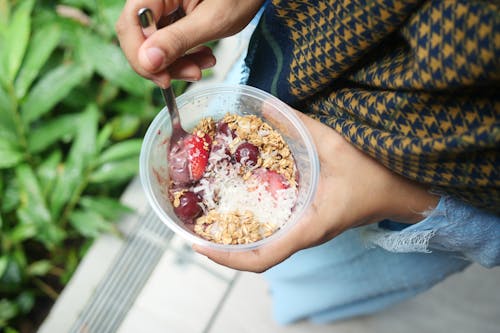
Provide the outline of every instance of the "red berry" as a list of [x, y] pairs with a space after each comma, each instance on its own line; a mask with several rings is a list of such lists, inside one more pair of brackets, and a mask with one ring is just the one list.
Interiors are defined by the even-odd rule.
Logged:
[[244, 142], [239, 145], [236, 149], [234, 155], [235, 160], [239, 163], [249, 166], [256, 166], [259, 155], [259, 149], [254, 145], [248, 142]]
[[285, 177], [279, 173], [265, 168], [261, 168], [256, 170], [253, 174], [261, 183], [265, 185], [266, 190], [273, 195], [273, 197], [277, 198], [277, 191], [286, 189], [290, 187], [289, 183]]
[[192, 223], [196, 217], [200, 216], [202, 209], [200, 205], [201, 201], [200, 196], [191, 191], [186, 191], [181, 195], [179, 199], [178, 205], [176, 208], [174, 202], [174, 213], [184, 222], [188, 223]]
[[223, 121], [219, 121], [216, 125], [216, 128], [217, 132], [227, 136], [231, 138], [231, 139], [235, 138], [236, 135], [234, 131], [229, 127], [227, 123]]
[[201, 179], [205, 171], [210, 153], [212, 140], [208, 134], [204, 134], [201, 138], [198, 134], [188, 136], [184, 141], [184, 144], [187, 150], [188, 156], [188, 161], [190, 180], [193, 182]]

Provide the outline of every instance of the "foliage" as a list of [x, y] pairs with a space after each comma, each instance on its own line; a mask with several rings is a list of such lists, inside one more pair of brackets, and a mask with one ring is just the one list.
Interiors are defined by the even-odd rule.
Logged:
[[[121, 215], [131, 211], [117, 200], [126, 183], [137, 173], [139, 151], [144, 130], [158, 109], [158, 94], [151, 83], [135, 74], [129, 66], [116, 41], [114, 24], [124, 3], [124, 0], [62, 0], [58, 1], [0, 0], [0, 331], [20, 332], [22, 318], [29, 318], [40, 301], [49, 297], [53, 300], [68, 280], [92, 239], [104, 231], [115, 230], [113, 222]], [[184, 89], [183, 82], [173, 82], [178, 94]]]

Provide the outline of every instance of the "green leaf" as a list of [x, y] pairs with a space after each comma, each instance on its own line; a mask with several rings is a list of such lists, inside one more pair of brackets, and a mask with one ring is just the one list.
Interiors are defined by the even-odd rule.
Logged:
[[188, 82], [183, 80], [173, 80], [171, 84], [172, 84], [172, 89], [173, 89], [176, 96], [178, 96], [182, 94], [186, 89], [187, 85], [188, 87]]
[[41, 276], [45, 275], [52, 269], [53, 265], [51, 261], [49, 260], [41, 260], [34, 262], [28, 266], [27, 271], [28, 275], [35, 276]]
[[[8, 25], [10, 18], [10, 0], [0, 0], [0, 50], [4, 50], [8, 48], [7, 39]], [[8, 79], [7, 74], [7, 52], [0, 52], [0, 88], [4, 87], [8, 87], [11, 83]]]
[[108, 81], [103, 81], [98, 94], [96, 101], [99, 106], [102, 106], [114, 100], [118, 94], [119, 93], [119, 89], [116, 85], [112, 84]]
[[141, 123], [140, 118], [135, 116], [129, 115], [119, 116], [114, 118], [112, 122], [113, 128], [112, 138], [120, 141], [131, 137], [135, 135], [139, 128]]
[[19, 311], [18, 307], [15, 303], [10, 301], [6, 299], [0, 299], [0, 327], [1, 327], [5, 326], [8, 321], [13, 318], [17, 315]]
[[160, 108], [155, 108], [143, 97], [128, 96], [128, 97], [118, 99], [114, 101], [110, 106], [112, 110], [122, 114], [127, 114], [139, 117], [143, 119], [152, 119], [160, 110]]
[[63, 208], [73, 197], [80, 186], [86, 182], [85, 173], [88, 167], [93, 163], [95, 158], [96, 140], [98, 123], [99, 111], [96, 106], [92, 104], [87, 107], [85, 111], [81, 114], [77, 133], [65, 164], [61, 166], [55, 186], [50, 199], [50, 207], [53, 216], [59, 216]]
[[0, 0], [0, 31], [7, 28], [8, 24], [10, 15], [11, 8], [10, 10], [11, 5], [11, 3], [10, 5], [11, 0]]
[[41, 69], [59, 42], [61, 34], [60, 26], [52, 24], [37, 29], [32, 37], [26, 54], [26, 58], [15, 82], [15, 88], [17, 97], [20, 99], [24, 97], [29, 88], [39, 73]]
[[117, 183], [124, 182], [129, 180], [136, 175], [138, 171], [139, 161], [139, 157], [132, 157], [122, 160], [105, 163], [99, 168], [91, 174], [90, 181], [95, 184], [109, 182]]
[[51, 222], [51, 216], [44, 199], [37, 179], [34, 172], [29, 165], [24, 164], [18, 166], [16, 169], [16, 177], [19, 188], [19, 194], [21, 199], [20, 206], [17, 211], [20, 222], [26, 224], [43, 225]]
[[114, 32], [114, 26], [118, 19], [121, 12], [123, 8], [123, 0], [96, 0], [97, 8], [99, 15], [103, 20], [106, 25], [107, 30]]
[[36, 234], [35, 239], [41, 242], [48, 250], [52, 251], [56, 248], [60, 247], [62, 243], [67, 237], [67, 232], [61, 227], [52, 223], [53, 224], [48, 224], [44, 227], [39, 230], [37, 236]]
[[15, 166], [23, 160], [24, 155], [20, 148], [11, 142], [1, 137], [0, 138], [0, 169], [10, 168]]
[[15, 122], [13, 118], [13, 111], [14, 105], [11, 96], [0, 86], [0, 136], [13, 141], [17, 139], [16, 127]]
[[47, 206], [35, 174], [29, 165], [21, 165], [16, 168], [16, 178], [19, 186], [20, 204], [16, 212], [19, 220], [23, 225], [32, 225], [36, 227], [36, 234], [31, 236], [32, 229], [28, 227], [20, 231], [19, 237], [33, 237], [42, 243], [50, 250], [59, 244], [65, 236], [64, 231], [52, 223], [52, 216]]
[[105, 163], [122, 159], [130, 157], [139, 156], [142, 144], [142, 139], [132, 139], [120, 142], [115, 144], [103, 152], [102, 152], [97, 161], [98, 165], [104, 164]]
[[93, 159], [96, 152], [95, 146], [96, 142], [99, 114], [99, 110], [95, 104], [90, 104], [81, 114], [78, 124], [78, 128], [75, 140], [70, 150], [69, 157], [70, 162], [81, 164], [86, 166], [92, 163], [89, 159]]
[[41, 152], [60, 139], [73, 137], [79, 125], [80, 114], [68, 114], [45, 121], [38, 127], [31, 131], [28, 140], [28, 150], [32, 153], [36, 153]]
[[111, 224], [108, 222], [100, 215], [97, 212], [84, 210], [77, 210], [72, 213], [69, 218], [71, 224], [82, 236], [94, 238], [99, 236], [102, 232], [111, 230]]
[[11, 327], [6, 327], [5, 329], [5, 333], [20, 333], [19, 331]]
[[105, 147], [108, 142], [109, 138], [111, 137], [112, 131], [113, 129], [111, 124], [108, 123], [104, 125], [104, 126], [99, 133], [97, 138], [96, 147], [96, 151], [99, 152]]
[[18, 206], [20, 201], [19, 188], [17, 181], [15, 177], [10, 177], [6, 179], [5, 190], [2, 200], [2, 204], [0, 208], [3, 212], [8, 213], [14, 210]]
[[4, 88], [0, 87], [0, 116], [2, 121], [4, 116], [5, 118], [5, 115], [9, 115], [9, 117], [11, 117], [12, 109], [13, 108], [12, 99]]
[[29, 312], [30, 312], [33, 307], [34, 303], [34, 293], [30, 291], [24, 291], [17, 297], [16, 298], [16, 302], [20, 311], [25, 314]]
[[85, 208], [89, 211], [95, 211], [107, 220], [110, 221], [115, 221], [124, 215], [133, 212], [133, 209], [124, 205], [117, 200], [112, 198], [104, 197], [94, 197], [86, 196], [81, 198], [80, 202], [81, 206]]
[[[79, 257], [76, 252], [75, 248], [70, 248], [66, 256], [65, 261], [64, 271], [62, 275], [60, 277], [60, 282], [64, 285], [66, 285], [69, 281], [74, 272], [78, 266], [79, 261]], [[87, 239], [85, 243], [91, 242], [92, 240]]]
[[38, 229], [37, 225], [33, 224], [17, 224], [11, 231], [9, 234], [9, 239], [10, 239], [12, 243], [17, 244], [21, 243], [26, 240], [29, 239], [35, 238], [36, 235], [37, 237]]
[[31, 20], [30, 15], [34, 4], [34, 0], [27, 0], [19, 3], [18, 7], [15, 10], [10, 20], [6, 37], [5, 57], [7, 74], [10, 82], [14, 80], [23, 60], [24, 55], [29, 41]]
[[21, 115], [26, 125], [37, 119], [49, 111], [60, 101], [74, 88], [83, 81], [87, 74], [86, 70], [77, 64], [64, 64], [47, 73], [31, 90], [21, 108]]
[[55, 150], [40, 164], [36, 171], [43, 193], [44, 197], [48, 197], [48, 193], [51, 193], [52, 190], [58, 175], [57, 171], [58, 167], [61, 162], [62, 158], [62, 154], [59, 150]]
[[148, 82], [133, 71], [120, 48], [117, 45], [111, 44], [95, 35], [88, 33], [82, 33], [80, 39], [80, 51], [83, 55], [81, 56], [89, 60], [97, 72], [106, 79], [131, 94], [139, 96], [143, 96], [151, 86]]
[[95, 1], [81, 0], [60, 0], [60, 3], [63, 4], [70, 6], [88, 10], [92, 12], [95, 11], [96, 7]]
[[2, 255], [0, 258], [0, 277], [3, 276], [4, 273], [7, 267], [8, 263], [8, 257], [6, 255]]
[[23, 279], [23, 273], [22, 269], [21, 264], [13, 255], [8, 256], [7, 265], [2, 276], [0, 276], [0, 293], [5, 292], [14, 292], [21, 286]]

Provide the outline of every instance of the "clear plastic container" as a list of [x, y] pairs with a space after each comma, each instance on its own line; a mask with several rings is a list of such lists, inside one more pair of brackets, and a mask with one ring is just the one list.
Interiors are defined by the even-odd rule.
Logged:
[[169, 183], [168, 172], [167, 145], [171, 129], [168, 110], [164, 108], [155, 118], [148, 129], [143, 142], [140, 158], [140, 178], [148, 201], [159, 218], [170, 228], [189, 242], [194, 243], [224, 251], [232, 251], [251, 250], [269, 243], [286, 233], [301, 217], [312, 201], [316, 192], [319, 174], [319, 162], [316, 149], [308, 131], [292, 109], [275, 97], [265, 92], [250, 86], [238, 85], [215, 85], [208, 88], [189, 91], [177, 98], [178, 106], [183, 127], [188, 129], [194, 128], [201, 119], [209, 116], [216, 120], [223, 118], [226, 113], [235, 113], [241, 115], [257, 115], [281, 134], [287, 143], [294, 157], [299, 174], [298, 191], [298, 200], [290, 219], [278, 230], [271, 236], [250, 244], [230, 245], [219, 244], [204, 239], [193, 232], [174, 214], [172, 206], [166, 195]]

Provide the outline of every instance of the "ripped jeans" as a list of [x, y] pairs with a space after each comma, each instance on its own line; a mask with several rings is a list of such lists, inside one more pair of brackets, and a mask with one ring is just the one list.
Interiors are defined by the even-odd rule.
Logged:
[[500, 266], [500, 217], [485, 212], [448, 197], [443, 197], [433, 212], [421, 222], [410, 226], [383, 220], [380, 224], [349, 230], [325, 244], [298, 252], [289, 259], [267, 271], [264, 276], [269, 283], [273, 301], [273, 309], [275, 320], [283, 325], [302, 319], [323, 323], [376, 312], [388, 306], [409, 298], [430, 288], [452, 274], [463, 270], [474, 261], [486, 267]]

